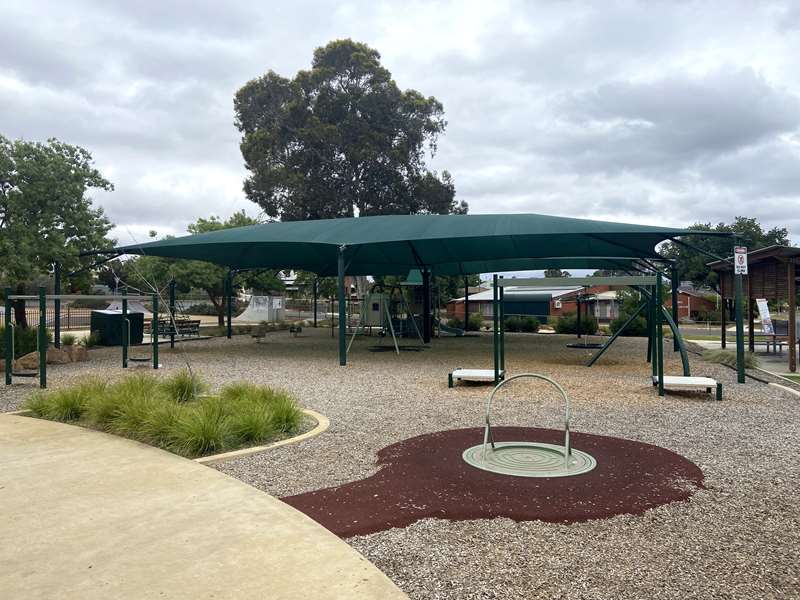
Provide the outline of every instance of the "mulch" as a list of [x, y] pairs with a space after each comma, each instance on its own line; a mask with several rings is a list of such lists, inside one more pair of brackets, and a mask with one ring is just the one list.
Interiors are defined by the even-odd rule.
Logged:
[[[384, 448], [378, 454], [379, 471], [370, 477], [338, 486], [281, 498], [342, 538], [373, 533], [396, 527], [404, 527], [426, 517], [456, 520], [488, 519], [502, 517], [520, 521], [538, 520], [562, 523], [573, 523], [625, 514], [640, 514], [649, 509], [671, 502], [685, 500], [703, 486], [703, 474], [699, 467], [680, 455], [653, 445], [617, 438], [573, 432], [572, 447], [590, 453], [599, 463], [591, 472], [578, 476], [554, 478], [526, 478], [495, 474], [472, 467], [462, 460], [462, 451], [483, 441], [483, 428], [466, 428], [416, 436]], [[533, 441], [563, 445], [563, 431], [517, 427], [495, 427], [495, 441]], [[347, 460], [341, 455], [330, 460]]]

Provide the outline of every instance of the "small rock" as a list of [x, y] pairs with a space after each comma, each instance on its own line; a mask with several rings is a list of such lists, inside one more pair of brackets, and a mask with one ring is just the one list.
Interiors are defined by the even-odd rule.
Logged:
[[39, 367], [39, 357], [38, 352], [34, 351], [23, 356], [17, 359], [16, 363], [18, 369], [23, 370], [37, 370]]
[[74, 345], [69, 346], [65, 346], [61, 349], [68, 354], [72, 362], [83, 362], [88, 360], [88, 352], [86, 348], [82, 346]]
[[48, 347], [46, 355], [46, 360], [48, 364], [66, 364], [72, 362], [72, 359], [69, 353], [65, 352], [64, 350], [53, 347]]

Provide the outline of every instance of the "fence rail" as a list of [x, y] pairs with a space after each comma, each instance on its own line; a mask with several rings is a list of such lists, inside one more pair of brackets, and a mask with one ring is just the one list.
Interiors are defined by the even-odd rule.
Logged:
[[[91, 313], [93, 309], [87, 308], [75, 308], [69, 306], [61, 308], [61, 329], [65, 331], [72, 330], [88, 329], [90, 327]], [[40, 312], [38, 307], [26, 307], [26, 318], [29, 326], [34, 327], [38, 327], [40, 316]], [[55, 324], [56, 311], [53, 306], [48, 306], [45, 311], [46, 327], [50, 329], [54, 328]], [[5, 315], [0, 312], [0, 326], [5, 326]], [[11, 322], [16, 324], [16, 319], [15, 314], [12, 310], [12, 315]]]

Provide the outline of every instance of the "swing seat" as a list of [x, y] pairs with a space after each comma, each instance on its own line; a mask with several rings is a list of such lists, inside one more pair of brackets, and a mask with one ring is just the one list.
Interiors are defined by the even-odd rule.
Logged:
[[29, 371], [12, 371], [12, 377], [34, 378], [38, 378], [39, 374], [38, 370], [33, 370]]
[[152, 356], [144, 357], [130, 357], [129, 355], [128, 360], [132, 362], [148, 362], [152, 361]]
[[[722, 384], [714, 379], [709, 377], [677, 376], [663, 376], [664, 388], [683, 389], [704, 389], [706, 393], [711, 394], [715, 389], [715, 398], [718, 402], [722, 400]], [[652, 376], [652, 382], [653, 386], [658, 386], [658, 376]]]

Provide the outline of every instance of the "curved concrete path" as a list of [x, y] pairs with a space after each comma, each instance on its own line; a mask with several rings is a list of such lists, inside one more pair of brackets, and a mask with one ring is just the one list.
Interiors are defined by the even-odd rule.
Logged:
[[407, 598], [388, 578], [352, 548], [306, 516], [278, 500], [213, 469], [142, 444], [82, 428], [15, 415], [0, 415], [0, 552], [0, 596], [17, 600], [48, 598], [71, 599], [139, 599], [161, 598], [212, 599], [369, 598], [392, 600]]

